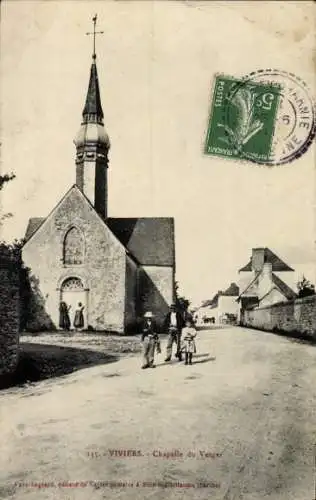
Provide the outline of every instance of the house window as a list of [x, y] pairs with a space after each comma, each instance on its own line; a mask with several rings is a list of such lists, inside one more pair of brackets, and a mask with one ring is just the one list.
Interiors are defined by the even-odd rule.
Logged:
[[84, 259], [84, 241], [83, 236], [80, 230], [76, 227], [72, 227], [67, 233], [64, 239], [63, 252], [63, 258], [64, 264], [71, 265], [75, 265], [82, 264]]

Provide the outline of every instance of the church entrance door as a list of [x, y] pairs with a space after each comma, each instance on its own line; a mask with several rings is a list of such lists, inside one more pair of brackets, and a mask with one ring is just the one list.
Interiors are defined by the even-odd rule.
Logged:
[[61, 292], [61, 296], [60, 300], [65, 302], [69, 308], [70, 305], [69, 315], [71, 323], [71, 328], [74, 328], [74, 323], [75, 313], [79, 308], [78, 304], [81, 303], [84, 307], [83, 314], [84, 320], [84, 324], [83, 329], [87, 329], [88, 319], [88, 313], [87, 309], [88, 305], [88, 291], [84, 289], [82, 281], [79, 278], [73, 277], [67, 279], [62, 283]]

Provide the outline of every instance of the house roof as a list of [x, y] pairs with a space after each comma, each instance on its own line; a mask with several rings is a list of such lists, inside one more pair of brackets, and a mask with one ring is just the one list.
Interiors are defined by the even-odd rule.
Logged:
[[[285, 297], [288, 300], [294, 299], [297, 295], [283, 280], [273, 273], [272, 274], [272, 282], [280, 291]], [[238, 301], [245, 298], [247, 298], [243, 296], [245, 292], [249, 289], [256, 279], [260, 276], [261, 272], [260, 270], [260, 272], [256, 274], [254, 278], [250, 282], [244, 290], [240, 294], [238, 298]]]
[[[264, 262], [267, 263], [271, 263], [272, 265], [272, 271], [278, 271], [276, 272], [285, 271], [295, 271], [283, 261], [267, 247], [265, 247], [264, 250]], [[252, 260], [250, 257], [250, 260], [245, 266], [240, 269], [239, 268], [239, 272], [251, 272], [252, 270]]]
[[239, 294], [239, 287], [235, 284], [237, 283], [231, 283], [230, 285], [224, 292], [220, 293], [220, 295], [229, 296], [238, 296]]
[[174, 234], [174, 218], [108, 218], [106, 223], [111, 230], [119, 240], [135, 258], [141, 265], [166, 266], [173, 266], [175, 261]]
[[281, 279], [276, 275], [273, 272], [272, 275], [272, 280], [273, 282], [285, 297], [289, 300], [293, 299], [297, 297], [297, 294]]
[[209, 305], [211, 309], [212, 308], [216, 308], [218, 305], [218, 299], [220, 294], [219, 292], [215, 294], [211, 301]]
[[219, 290], [213, 297], [212, 299], [207, 300], [203, 302], [203, 306], [207, 307], [214, 308], [218, 307], [218, 300], [220, 296], [234, 296], [238, 297], [239, 293], [239, 287], [235, 284], [237, 283], [231, 283], [229, 287], [224, 291]]
[[249, 282], [245, 289], [241, 292], [240, 293], [238, 297], [238, 300], [245, 294], [257, 279], [260, 276], [261, 272], [261, 271], [257, 273], [256, 273], [252, 280]]

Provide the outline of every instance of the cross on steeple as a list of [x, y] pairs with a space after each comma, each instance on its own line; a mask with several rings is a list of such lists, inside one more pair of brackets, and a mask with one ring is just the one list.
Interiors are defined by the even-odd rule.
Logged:
[[92, 18], [93, 24], [93, 32], [87, 32], [86, 35], [93, 35], [93, 53], [92, 57], [95, 61], [96, 58], [95, 47], [95, 39], [97, 34], [102, 34], [105, 32], [101, 31], [96, 31], [97, 14], [94, 14], [96, 15]]

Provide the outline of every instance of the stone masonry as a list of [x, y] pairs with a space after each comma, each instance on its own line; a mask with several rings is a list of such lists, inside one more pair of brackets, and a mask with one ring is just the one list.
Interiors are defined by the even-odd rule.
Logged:
[[300, 334], [304, 336], [312, 337], [316, 339], [316, 295], [280, 303], [252, 310], [246, 310], [244, 313], [244, 320], [243, 322], [245, 326], [257, 328], [269, 331], [276, 331]]
[[[88, 326], [96, 330], [106, 330], [120, 332], [124, 331], [126, 254], [125, 250], [97, 214], [92, 206], [88, 204], [80, 191], [77, 187], [73, 187], [34, 235], [29, 245], [28, 241], [23, 248], [23, 260], [26, 266], [32, 270], [33, 293], [37, 298], [37, 303], [42, 312], [37, 309], [36, 314], [29, 319], [28, 329], [34, 330], [58, 328], [60, 294], [62, 283], [69, 277], [77, 277], [82, 281], [85, 289], [89, 295], [89, 315]], [[63, 240], [70, 225], [69, 221], [82, 232], [85, 244], [84, 265], [66, 265], [63, 261]], [[34, 244], [38, 250], [34, 253]]]

